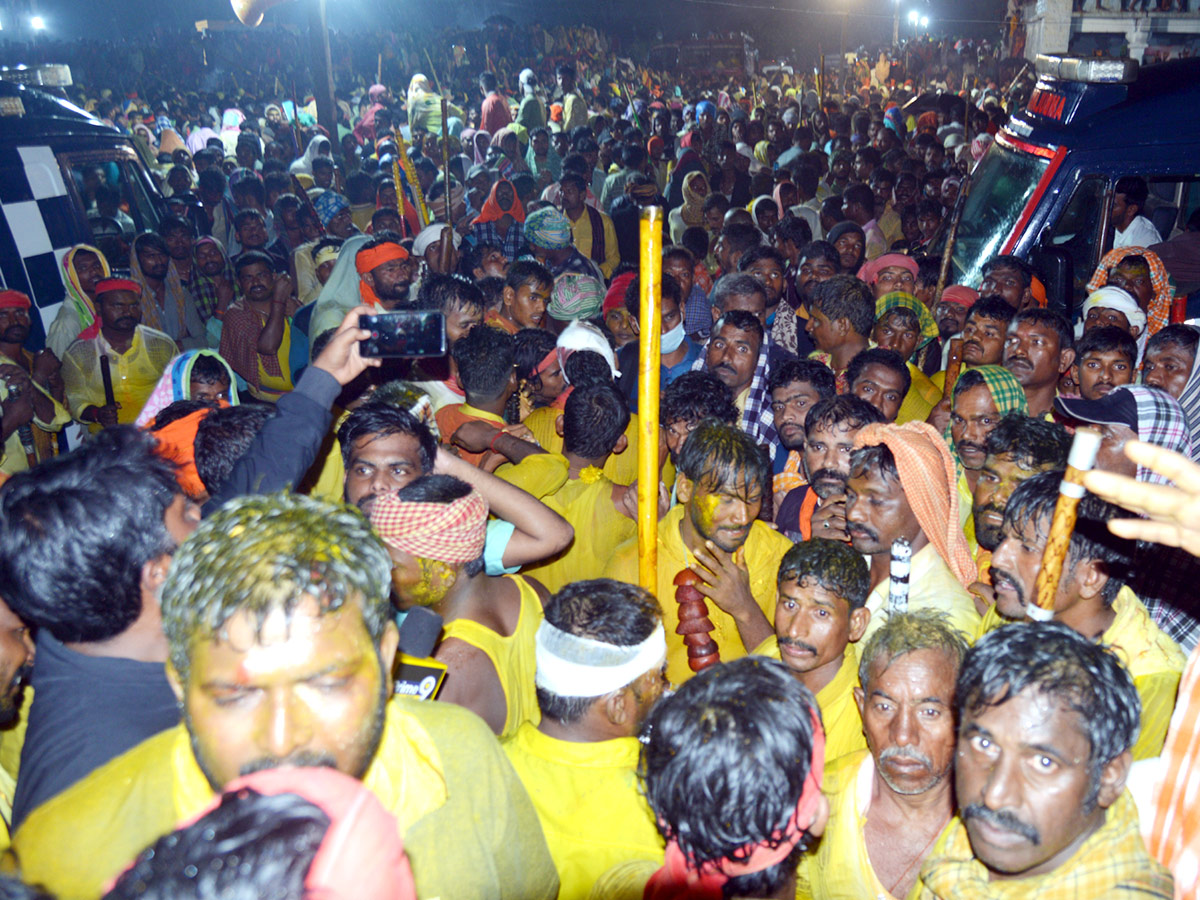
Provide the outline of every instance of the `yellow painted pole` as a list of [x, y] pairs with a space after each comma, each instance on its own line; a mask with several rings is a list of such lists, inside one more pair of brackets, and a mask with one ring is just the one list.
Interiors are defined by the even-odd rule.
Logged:
[[640, 337], [638, 399], [639, 440], [638, 451], [638, 519], [639, 585], [657, 595], [657, 546], [659, 467], [659, 406], [661, 351], [661, 311], [663, 207], [652, 206], [642, 209], [640, 224], [640, 300], [639, 319]]

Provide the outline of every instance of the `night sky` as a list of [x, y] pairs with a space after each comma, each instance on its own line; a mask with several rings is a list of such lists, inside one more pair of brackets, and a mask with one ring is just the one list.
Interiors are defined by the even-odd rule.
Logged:
[[[756, 36], [765, 56], [816, 53], [816, 43], [826, 52], [837, 51], [844, 21], [848, 48], [891, 40], [893, 0], [711, 0], [590, 0], [583, 2], [504, 0], [329, 0], [330, 24], [336, 28], [393, 27], [437, 28], [449, 24], [468, 28], [493, 14], [507, 15], [519, 23], [537, 21], [547, 25], [589, 23], [642, 40], [651, 40], [660, 32], [673, 39], [691, 32], [743, 30]], [[13, 37], [13, 7], [33, 3], [49, 24], [46, 38], [143, 34], [153, 28], [189, 27], [196, 19], [232, 20], [230, 5], [224, 0], [107, 0], [0, 0], [1, 39]], [[900, 0], [902, 36], [912, 34], [906, 18], [909, 9], [919, 9], [931, 18], [930, 32], [994, 38], [1005, 8], [1004, 0]], [[267, 20], [301, 20], [299, 2], [289, 2], [267, 13]]]

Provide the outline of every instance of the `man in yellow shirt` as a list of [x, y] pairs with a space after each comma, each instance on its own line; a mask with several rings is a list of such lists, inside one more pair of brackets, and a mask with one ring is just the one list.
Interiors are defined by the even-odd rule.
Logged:
[[1149, 856], [1140, 834], [1137, 811], [1125, 785], [1138, 723], [1138, 697], [1130, 675], [1115, 655], [1060, 623], [1024, 623], [1004, 627], [984, 637], [965, 657], [955, 693], [959, 733], [955, 761], [955, 790], [960, 818], [951, 821], [924, 863], [913, 896], [924, 900], [962, 898], [997, 900], [1140, 897], [1164, 900], [1173, 896], [1173, 881], [1168, 870]]
[[240, 497], [211, 517], [178, 550], [162, 594], [163, 620], [170, 651], [169, 674], [184, 711], [184, 724], [148, 739], [33, 811], [16, 833], [13, 846], [23, 876], [66, 900], [92, 900], [147, 845], [208, 806], [219, 788], [247, 771], [299, 765], [325, 765], [361, 779], [397, 818], [420, 898], [475, 896], [554, 899], [559, 883], [531, 803], [491, 735], [477, 717], [452, 705], [392, 697], [391, 666], [399, 640], [388, 599], [389, 555], [357, 511], [289, 494]]
[[903, 424], [868, 424], [855, 433], [846, 492], [846, 525], [853, 549], [870, 557], [871, 592], [866, 604], [872, 615], [865, 634], [867, 638], [886, 621], [892, 544], [900, 537], [908, 541], [912, 551], [910, 585], [907, 603], [909, 609], [933, 608], [948, 614], [952, 626], [969, 638], [978, 628], [979, 616], [967, 587], [974, 582], [977, 574], [959, 523], [957, 494], [954, 489], [954, 466], [948, 446], [930, 425], [920, 421]]
[[561, 210], [571, 224], [574, 245], [585, 256], [597, 264], [606, 280], [611, 279], [614, 270], [620, 261], [620, 252], [612, 219], [606, 214], [586, 203], [588, 179], [578, 171], [564, 171], [559, 181]]
[[610, 454], [623, 452], [629, 413], [622, 395], [611, 384], [596, 384], [574, 389], [555, 425], [563, 438], [563, 455], [568, 465], [568, 479], [556, 490], [541, 497], [541, 501], [563, 517], [573, 527], [576, 537], [565, 549], [537, 564], [525, 567], [524, 573], [535, 578], [553, 593], [571, 582], [601, 577], [616, 548], [626, 540], [636, 537], [636, 487], [613, 484], [601, 471]]
[[830, 819], [821, 844], [801, 861], [796, 895], [799, 900], [898, 900], [909, 895], [932, 844], [954, 814], [952, 774], [956, 741], [954, 714], [954, 688], [967, 647], [963, 638], [935, 611], [925, 610], [893, 615], [863, 647], [860, 671], [863, 686], [854, 690], [869, 750], [848, 755], [828, 768], [822, 788], [830, 803]]
[[[701, 577], [696, 589], [706, 598], [707, 616], [713, 626], [709, 634], [718, 647], [722, 662], [741, 657], [773, 635], [771, 620], [779, 562], [792, 543], [757, 519], [770, 478], [769, 468], [754, 439], [735, 426], [709, 419], [701, 422], [684, 443], [679, 455], [676, 495], [680, 503], [660, 521], [657, 542], [658, 596], [668, 637], [668, 678], [677, 686], [693, 675], [683, 637], [675, 632], [679, 622], [674, 580], [681, 571], [689, 570]], [[638, 550], [636, 537], [618, 547], [610, 567], [612, 577], [632, 584], [637, 582]]]
[[[67, 404], [73, 416], [94, 432], [116, 424], [133, 424], [171, 359], [179, 352], [170, 336], [141, 324], [140, 286], [126, 279], [111, 278], [97, 282], [97, 310], [101, 324], [99, 332], [95, 337], [75, 341], [64, 354], [62, 372]], [[114, 402], [107, 402], [101, 359], [107, 358]]]
[[537, 812], [560, 878], [559, 900], [585, 900], [596, 880], [613, 865], [630, 860], [663, 861], [663, 842], [636, 778], [640, 746], [637, 735], [649, 711], [665, 689], [666, 644], [658, 602], [644, 589], [607, 579], [572, 583], [549, 599], [537, 636], [537, 695], [542, 718], [539, 724], [526, 723], [503, 745]]
[[72, 420], [64, 404], [63, 384], [59, 375], [60, 363], [51, 351], [44, 350], [35, 355], [24, 349], [23, 345], [29, 336], [31, 302], [28, 296], [16, 290], [0, 290], [0, 484], [8, 476], [28, 468], [31, 464], [57, 455], [57, 433]]
[[858, 662], [852, 644], [861, 638], [871, 614], [864, 608], [869, 587], [868, 568], [861, 555], [844, 542], [815, 538], [792, 547], [780, 562], [774, 623], [775, 634], [756, 649], [754, 653], [782, 660], [795, 677], [816, 696], [826, 734], [826, 759], [830, 762], [867, 747], [854, 697], [858, 684]]
[[387, 546], [392, 561], [391, 584], [396, 606], [403, 611], [419, 606], [430, 608], [444, 620], [443, 633], [433, 657], [449, 666], [439, 699], [461, 705], [481, 716], [498, 736], [507, 737], [524, 721], [538, 721], [534, 687], [534, 636], [541, 621], [546, 589], [522, 576], [488, 576], [484, 571], [483, 556], [489, 510], [483, 496], [466, 482], [448, 475], [430, 475], [418, 478], [396, 492], [380, 494], [364, 503], [371, 524]]
[[[1087, 493], [1078, 506], [1078, 516], [1055, 596], [1055, 618], [1084, 636], [1112, 649], [1129, 669], [1141, 701], [1141, 727], [1132, 751], [1134, 760], [1157, 756], [1162, 749], [1186, 658], [1180, 647], [1155, 624], [1147, 610], [1125, 581], [1132, 568], [1135, 545], [1108, 532], [1106, 522], [1121, 515], [1121, 510]], [[1013, 493], [1005, 509], [1001, 543], [993, 554], [991, 573], [996, 602], [980, 624], [981, 635], [1010, 621], [1025, 620], [1027, 604], [1033, 602], [1036, 580], [1059, 492], [1061, 473], [1048, 472], [1026, 479]]]

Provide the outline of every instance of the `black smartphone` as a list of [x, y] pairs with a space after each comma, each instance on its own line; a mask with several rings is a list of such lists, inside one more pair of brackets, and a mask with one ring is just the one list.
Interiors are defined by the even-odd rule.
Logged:
[[360, 342], [360, 352], [367, 357], [400, 357], [407, 358], [443, 356], [446, 352], [445, 316], [439, 311], [405, 309], [359, 317], [360, 328], [370, 331], [372, 336]]

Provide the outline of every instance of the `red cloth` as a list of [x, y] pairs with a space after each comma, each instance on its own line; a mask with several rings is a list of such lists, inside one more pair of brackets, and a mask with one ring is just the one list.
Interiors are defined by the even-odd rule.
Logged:
[[496, 92], [492, 92], [485, 97], [481, 104], [481, 129], [494, 135], [502, 129], [512, 124], [512, 118], [507, 101]]
[[[385, 243], [375, 247], [359, 249], [355, 258], [356, 271], [361, 275], [372, 271], [379, 266], [393, 260], [407, 260], [411, 256], [400, 244], [391, 243]], [[369, 306], [375, 306], [380, 305], [380, 301], [373, 288], [365, 282], [360, 280], [359, 285], [360, 294], [365, 304]]]
[[637, 272], [627, 272], [615, 278], [607, 291], [602, 306], [602, 315], [606, 315], [610, 311], [623, 306], [625, 293], [629, 284], [635, 279]]
[[512, 187], [511, 182], [501, 178], [493, 187], [479, 214], [474, 220], [472, 224], [485, 224], [497, 221], [507, 214], [512, 215], [517, 222], [525, 223], [525, 211], [513, 187], [513, 204], [506, 210], [501, 207], [497, 199], [497, 192], [500, 184], [508, 184]]
[[96, 283], [94, 292], [97, 297], [104, 293], [111, 291], [127, 291], [140, 295], [142, 291], [142, 286], [133, 280], [122, 278], [105, 278]]
[[18, 308], [29, 309], [31, 306], [31, 302], [28, 296], [19, 291], [13, 290], [0, 290], [0, 309]]

